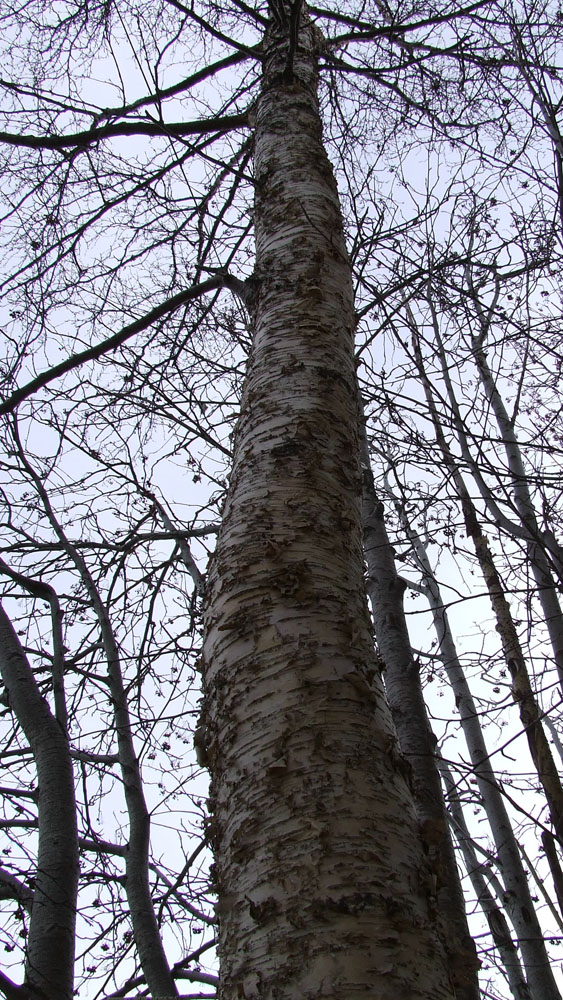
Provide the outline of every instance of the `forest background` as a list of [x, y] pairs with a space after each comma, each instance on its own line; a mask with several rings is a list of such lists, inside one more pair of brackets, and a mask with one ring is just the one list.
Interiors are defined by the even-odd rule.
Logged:
[[[33, 689], [50, 708], [39, 728], [68, 735], [57, 759], [45, 762], [3, 674], [0, 901], [4, 910], [0, 992], [18, 998], [37, 870], [37, 767], [65, 771], [56, 788], [72, 787], [81, 849], [75, 988], [82, 997], [149, 996], [133, 911], [136, 884], [181, 996], [215, 997], [213, 892], [209, 882], [210, 823], [199, 722], [199, 666], [206, 567], [220, 523], [248, 354], [255, 284], [254, 241], [253, 111], [261, 75], [263, 34], [270, 18], [296, 19], [301, 4], [45, 2], [0, 5], [2, 24], [2, 368], [2, 634], [6, 649], [17, 642]], [[410, 635], [409, 684], [421, 680], [448, 802], [470, 926], [479, 951], [482, 997], [541, 999], [529, 983], [516, 910], [532, 906], [561, 983], [563, 796], [561, 788], [563, 648], [561, 515], [560, 288], [563, 206], [562, 66], [563, 10], [555, 3], [481, 1], [464, 6], [448, 3], [334, 3], [306, 8], [324, 37], [319, 63], [324, 142], [337, 179], [354, 279], [357, 367], [365, 416], [364, 483], [367, 504], [382, 505], [387, 535], [373, 540], [374, 522], [366, 515], [366, 585], [373, 603], [376, 640], [393, 702], [393, 650], [399, 649], [403, 602]], [[509, 822], [514, 853], [500, 857], [498, 825]]]

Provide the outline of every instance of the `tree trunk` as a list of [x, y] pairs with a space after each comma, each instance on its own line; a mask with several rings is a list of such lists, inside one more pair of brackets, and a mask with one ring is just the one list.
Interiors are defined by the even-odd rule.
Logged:
[[537, 587], [537, 596], [540, 603], [551, 642], [555, 664], [558, 672], [561, 690], [563, 691], [563, 615], [549, 561], [543, 546], [539, 540], [543, 540], [539, 527], [529, 487], [529, 481], [515, 431], [487, 361], [481, 337], [472, 337], [472, 345], [476, 367], [488, 401], [495, 415], [505, 452], [513, 490], [514, 504], [523, 525], [531, 537], [527, 547], [529, 562]]
[[563, 915], [563, 871], [560, 864], [557, 852], [555, 841], [552, 835], [546, 831], [543, 831], [541, 837], [542, 843], [550, 868], [558, 903], [560, 913]]
[[469, 294], [478, 316], [479, 334], [471, 333], [471, 347], [478, 374], [487, 399], [495, 416], [506, 457], [513, 494], [514, 506], [520, 520], [520, 525], [512, 523], [503, 513], [471, 453], [449, 370], [448, 358], [440, 335], [437, 311], [431, 297], [428, 302], [431, 311], [438, 356], [452, 411], [453, 421], [463, 457], [470, 469], [484, 501], [498, 524], [517, 537], [525, 538], [528, 558], [537, 588], [537, 594], [552, 646], [554, 663], [558, 673], [560, 687], [563, 691], [563, 615], [551, 569], [550, 558], [561, 580], [563, 574], [562, 551], [552, 531], [542, 532], [539, 527], [529, 486], [529, 480], [514, 427], [487, 361], [485, 347], [494, 310], [485, 306], [476, 292], [469, 267], [466, 272]]
[[366, 432], [362, 434], [364, 552], [368, 570], [367, 590], [371, 602], [378, 648], [385, 665], [385, 689], [397, 733], [400, 751], [411, 770], [412, 787], [422, 839], [435, 885], [435, 906], [433, 915], [437, 932], [443, 940], [458, 1000], [478, 1000], [480, 994], [477, 973], [480, 964], [468, 930], [463, 893], [456, 862], [435, 754], [436, 741], [429, 725], [418, 666], [412, 653], [403, 605], [405, 585], [396, 572], [393, 550], [384, 523], [383, 506], [377, 496], [370, 464]]
[[154, 910], [150, 888], [148, 859], [150, 840], [150, 815], [145, 799], [140, 767], [135, 748], [126, 690], [122, 675], [119, 650], [108, 613], [82, 555], [68, 539], [54, 511], [40, 477], [28, 461], [16, 429], [14, 436], [20, 453], [20, 459], [34, 482], [48, 518], [58, 538], [77, 570], [97, 618], [107, 664], [107, 679], [114, 719], [119, 761], [129, 822], [127, 851], [125, 857], [126, 874], [125, 887], [133, 932], [141, 966], [153, 1000], [174, 1000], [178, 993], [167, 959]]
[[210, 835], [214, 844], [222, 1000], [330, 996], [332, 1000], [453, 999], [446, 957], [430, 923], [428, 875], [411, 798], [383, 694], [363, 586], [358, 400], [353, 351], [355, 315], [336, 184], [322, 141], [316, 94], [316, 48], [323, 41], [307, 19], [295, 37], [295, 5], [278, 5], [280, 24], [265, 37], [263, 89], [256, 107], [256, 295], [253, 348], [235, 441], [234, 465], [216, 552], [210, 568], [203, 658], [204, 700], [198, 741], [212, 774]]
[[426, 374], [417, 331], [413, 324], [413, 351], [423, 386], [438, 445], [459, 497], [467, 534], [472, 540], [477, 560], [485, 581], [496, 620], [496, 628], [500, 636], [505, 660], [512, 679], [511, 693], [518, 707], [533, 762], [546, 797], [552, 823], [561, 846], [563, 846], [563, 790], [559, 776], [542, 723], [542, 715], [533, 691], [525, 659], [505, 591], [489, 546], [478, 519], [478, 513], [445, 437], [434, 400], [431, 384]]
[[[479, 864], [473, 842], [466, 824], [458, 790], [452, 775], [445, 761], [439, 758], [438, 763], [447, 792], [453, 822], [459, 845], [464, 857], [466, 869], [479, 903], [486, 917], [494, 943], [497, 949], [506, 974], [511, 992], [515, 1000], [531, 1000], [530, 993], [524, 977], [517, 950], [512, 939], [510, 928], [502, 911], [488, 885], [491, 875], [487, 867]], [[502, 899], [502, 890], [499, 895]]]
[[73, 772], [66, 733], [53, 716], [46, 701], [41, 696], [32, 671], [17, 635], [4, 609], [0, 606], [0, 672], [8, 695], [9, 703], [31, 747], [37, 771], [38, 785], [38, 826], [39, 832], [37, 868], [27, 948], [25, 980], [25, 998], [43, 1000], [73, 1000], [76, 905], [78, 878], [78, 844]]
[[430, 604], [442, 659], [460, 716], [460, 720], [481, 797], [494, 840], [505, 887], [505, 906], [517, 936], [530, 994], [533, 1000], [562, 1000], [554, 978], [541, 929], [534, 906], [515, 837], [489, 757], [483, 735], [476, 706], [459, 659], [439, 587], [431, 568], [423, 543], [417, 534], [410, 528], [403, 511], [403, 522], [411, 540], [423, 575], [423, 590]]

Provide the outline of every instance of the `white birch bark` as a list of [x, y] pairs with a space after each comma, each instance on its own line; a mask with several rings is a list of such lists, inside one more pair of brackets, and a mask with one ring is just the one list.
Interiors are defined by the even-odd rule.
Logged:
[[335, 181], [323, 147], [316, 95], [316, 30], [307, 22], [303, 23], [289, 73], [288, 35], [270, 33], [265, 38], [263, 88], [256, 107], [256, 299], [253, 347], [235, 442], [234, 465], [216, 552], [210, 567], [203, 660], [204, 702], [198, 740], [212, 774], [209, 831], [214, 846], [222, 1000], [288, 1000], [292, 998], [451, 1000], [455, 994], [430, 917], [428, 876], [411, 799], [382, 690], [363, 586], [357, 390], [353, 351], [355, 321], [350, 272]]

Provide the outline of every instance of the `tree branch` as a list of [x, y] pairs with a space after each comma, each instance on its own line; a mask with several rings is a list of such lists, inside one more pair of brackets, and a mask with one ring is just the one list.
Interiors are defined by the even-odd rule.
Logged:
[[77, 368], [85, 362], [98, 359], [110, 351], [118, 347], [138, 332], [141, 332], [160, 319], [187, 303], [210, 291], [226, 287], [228, 283], [224, 274], [219, 273], [213, 277], [171, 297], [143, 316], [122, 328], [119, 332], [83, 351], [76, 353], [47, 371], [42, 373], [20, 388], [15, 390], [0, 406], [0, 415], [12, 412], [18, 404], [62, 375]]
[[22, 986], [19, 986], [14, 983], [3, 973], [0, 970], [0, 990], [8, 1000], [28, 1000], [29, 994], [27, 990]]
[[187, 123], [164, 123], [151, 119], [143, 121], [116, 123], [109, 123], [100, 127], [66, 135], [51, 135], [41, 136], [0, 132], [0, 141], [10, 145], [41, 150], [60, 150], [73, 147], [85, 148], [104, 139], [138, 135], [159, 136], [178, 138], [185, 136], [217, 132], [221, 133], [249, 125], [247, 112]]

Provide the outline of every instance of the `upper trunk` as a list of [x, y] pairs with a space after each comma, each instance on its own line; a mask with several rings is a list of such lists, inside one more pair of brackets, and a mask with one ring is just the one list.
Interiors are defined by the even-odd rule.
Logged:
[[209, 574], [209, 600], [203, 661], [205, 698], [199, 742], [205, 737], [212, 784], [210, 833], [216, 854], [222, 998], [362, 997], [453, 1000], [444, 952], [430, 929], [429, 900], [431, 890], [409, 790], [382, 692], [363, 587], [358, 411], [353, 346], [355, 315], [336, 184], [323, 146], [316, 94], [316, 28], [305, 21], [292, 59], [289, 31], [266, 36], [263, 90], [256, 109], [256, 300], [253, 347], [235, 442], [234, 466], [217, 549]]

